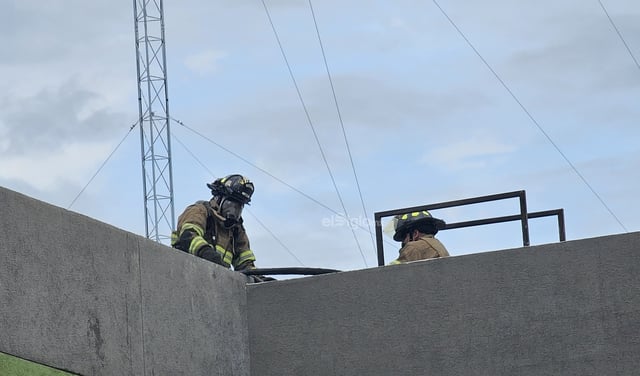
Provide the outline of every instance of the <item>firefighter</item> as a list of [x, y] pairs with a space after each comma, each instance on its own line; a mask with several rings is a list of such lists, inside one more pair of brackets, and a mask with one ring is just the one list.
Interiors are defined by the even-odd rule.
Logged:
[[172, 233], [172, 246], [176, 248], [228, 268], [232, 266], [234, 270], [239, 271], [249, 268], [255, 268], [255, 262], [256, 258], [250, 247], [249, 240], [243, 225], [242, 212], [244, 206], [250, 203], [254, 188], [254, 184], [242, 175], [233, 174], [206, 184], [213, 196], [209, 201], [199, 201], [187, 207], [178, 219], [177, 230]]
[[399, 264], [412, 261], [435, 258], [447, 257], [449, 254], [446, 248], [439, 240], [434, 237], [438, 231], [444, 228], [446, 224], [443, 220], [432, 217], [428, 211], [424, 210], [396, 216], [394, 220], [395, 233], [393, 237], [394, 240], [401, 242], [402, 246], [399, 252], [399, 257], [389, 264]]

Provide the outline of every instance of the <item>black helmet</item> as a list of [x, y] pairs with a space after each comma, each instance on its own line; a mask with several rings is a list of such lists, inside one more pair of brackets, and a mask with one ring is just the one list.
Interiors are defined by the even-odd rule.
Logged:
[[208, 183], [207, 186], [211, 189], [212, 195], [230, 198], [243, 204], [247, 204], [251, 201], [251, 197], [254, 192], [254, 184], [242, 175], [237, 174], [233, 174], [225, 177], [216, 179], [213, 183]]
[[393, 237], [394, 241], [402, 241], [406, 234], [413, 229], [419, 228], [424, 225], [431, 225], [432, 228], [430, 232], [434, 235], [440, 230], [444, 228], [446, 224], [444, 220], [432, 217], [428, 211], [424, 210], [423, 211], [413, 212], [395, 216], [394, 220], [395, 222], [395, 233]]

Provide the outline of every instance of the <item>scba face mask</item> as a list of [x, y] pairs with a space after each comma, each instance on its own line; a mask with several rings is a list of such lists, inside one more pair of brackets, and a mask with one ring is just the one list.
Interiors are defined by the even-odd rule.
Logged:
[[234, 200], [228, 199], [224, 199], [220, 206], [220, 215], [225, 218], [224, 225], [225, 228], [230, 228], [236, 226], [240, 221], [241, 216], [244, 204]]

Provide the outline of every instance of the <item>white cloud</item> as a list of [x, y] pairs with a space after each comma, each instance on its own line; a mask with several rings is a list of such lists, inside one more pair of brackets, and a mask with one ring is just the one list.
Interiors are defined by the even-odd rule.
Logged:
[[[391, 2], [341, 2], [330, 0], [313, 4], [333, 85], [329, 81], [308, 5], [290, 0], [268, 2], [271, 17], [351, 218], [360, 218], [360, 203], [335, 106], [334, 89], [368, 211], [383, 210], [525, 188], [541, 208], [566, 207], [571, 235], [587, 237], [619, 230], [585, 186], [434, 4], [403, 0]], [[227, 152], [172, 123], [172, 131], [186, 146], [174, 144], [173, 166], [177, 215], [185, 205], [209, 193], [203, 184], [217, 174], [243, 172], [256, 182], [258, 189], [252, 208], [266, 225], [309, 266], [359, 267], [363, 263], [348, 226], [320, 227], [321, 220], [334, 214], [321, 205], [342, 211], [263, 6], [243, 0], [211, 2], [196, 1], [186, 7], [176, 2], [165, 7], [171, 115], [323, 204], [319, 205]], [[0, 12], [0, 40], [6, 52], [0, 59], [0, 181], [48, 201], [69, 203], [77, 187], [84, 185], [137, 115], [135, 48], [130, 4], [115, 6], [108, 1], [38, 4], [34, 0], [18, 2]], [[635, 155], [639, 133], [635, 100], [639, 92], [637, 68], [598, 4], [525, 0], [516, 4], [452, 2], [443, 9], [540, 124], [598, 191], [614, 180], [613, 190], [601, 192], [631, 231], [639, 228], [634, 192], [638, 190]], [[132, 136], [97, 177], [109, 187], [98, 196], [86, 191], [74, 208], [118, 226], [143, 221], [138, 141]], [[639, 51], [637, 0], [623, 0], [606, 6], [632, 51]], [[253, 225], [260, 265], [281, 265], [291, 258], [286, 252], [269, 251], [281, 245], [268, 243]], [[389, 181], [405, 182], [410, 177], [415, 184], [389, 185]], [[504, 243], [479, 246], [483, 249], [499, 248]], [[462, 248], [479, 251], [476, 241]], [[367, 235], [361, 246], [371, 248]]]
[[421, 163], [431, 163], [435, 162], [448, 168], [455, 169], [476, 168], [485, 166], [487, 162], [487, 157], [514, 152], [517, 148], [513, 145], [508, 145], [497, 140], [486, 137], [485, 138], [464, 140], [433, 149], [421, 159]]
[[195, 54], [189, 55], [184, 59], [184, 63], [187, 68], [195, 73], [199, 75], [207, 75], [213, 73], [217, 70], [217, 65], [218, 61], [219, 61], [227, 56], [227, 53], [225, 52], [210, 50], [206, 50]]
[[92, 173], [108, 154], [112, 145], [105, 142], [98, 142], [88, 143], [74, 143], [54, 151], [48, 152], [37, 151], [26, 155], [5, 155], [0, 161], [0, 179], [13, 180], [23, 183], [43, 191], [48, 191], [56, 189], [68, 183], [75, 184], [79, 186], [85, 184]]

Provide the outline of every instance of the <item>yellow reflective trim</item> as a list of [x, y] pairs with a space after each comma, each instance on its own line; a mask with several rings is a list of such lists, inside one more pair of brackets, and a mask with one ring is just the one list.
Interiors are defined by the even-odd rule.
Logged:
[[397, 260], [392, 261], [389, 265], [395, 265], [402, 264], [402, 262], [400, 262], [400, 261], [396, 259]]
[[228, 267], [230, 266], [232, 261], [233, 255], [231, 252], [227, 252], [224, 248], [219, 245], [216, 245], [216, 250], [221, 256], [224, 264]]
[[190, 223], [187, 223], [183, 224], [180, 230], [180, 234], [181, 234], [186, 230], [192, 230], [196, 232], [198, 236], [204, 236], [204, 229], [201, 227], [195, 224]]
[[177, 232], [178, 231], [173, 231], [171, 234], [171, 245], [174, 246], [175, 246], [179, 239]]
[[403, 214], [405, 215], [402, 215], [401, 219], [406, 220], [408, 218], [408, 214]]
[[200, 236], [195, 236], [192, 240], [189, 247], [189, 253], [193, 254], [195, 255], [198, 250], [202, 247], [206, 245], [208, 245], [208, 243], [204, 238]]
[[248, 261], [256, 261], [256, 258], [254, 254], [251, 250], [246, 250], [241, 253], [235, 263], [236, 265], [240, 265]]

